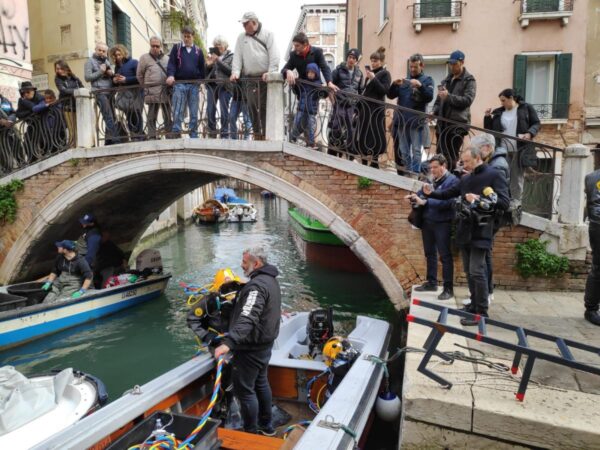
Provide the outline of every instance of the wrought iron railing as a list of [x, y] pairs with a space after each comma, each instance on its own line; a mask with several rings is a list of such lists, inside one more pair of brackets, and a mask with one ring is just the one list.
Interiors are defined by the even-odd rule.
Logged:
[[521, 0], [521, 13], [535, 13], [558, 12], [569, 12], [573, 11], [574, 0]]
[[0, 126], [0, 175], [5, 175], [72, 147], [76, 145], [76, 129], [75, 116], [70, 99], [54, 102], [42, 111], [34, 113], [23, 119], [12, 122], [3, 120]]
[[425, 1], [417, 2], [412, 5], [413, 9], [413, 19], [432, 18], [462, 17], [462, 11], [463, 1], [437, 0], [427, 0]]
[[552, 119], [568, 119], [568, 114], [569, 104], [560, 104], [555, 103], [551, 104], [532, 104], [531, 106], [535, 109], [537, 113], [539, 118], [547, 120]]
[[343, 91], [333, 92], [324, 86], [298, 80], [296, 86], [288, 91], [286, 128], [288, 140], [337, 156], [377, 168], [396, 171], [401, 174], [424, 178], [427, 174], [427, 159], [437, 153], [443, 154], [449, 162], [449, 168], [460, 172], [459, 153], [475, 134], [490, 133], [495, 137], [497, 146], [507, 148], [509, 163], [516, 167], [515, 171], [522, 175], [520, 186], [515, 186], [513, 190], [522, 190], [524, 194], [518, 196], [528, 212], [549, 218], [556, 213], [560, 181], [556, 165], [561, 149], [530, 140], [526, 140], [383, 102]]
[[108, 145], [132, 141], [140, 141], [149, 139], [176, 138], [184, 136], [210, 138], [235, 139], [265, 139], [266, 112], [261, 101], [261, 96], [266, 96], [266, 86], [257, 79], [243, 79], [237, 82], [231, 82], [227, 80], [198, 80], [177, 82], [171, 87], [164, 85], [140, 85], [92, 91], [96, 110], [96, 132], [99, 145]]

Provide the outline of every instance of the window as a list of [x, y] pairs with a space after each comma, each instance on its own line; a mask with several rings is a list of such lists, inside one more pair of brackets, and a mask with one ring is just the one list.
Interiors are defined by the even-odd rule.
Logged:
[[321, 33], [336, 33], [336, 19], [334, 18], [322, 18], [321, 23]]
[[335, 69], [335, 63], [334, 56], [330, 54], [325, 54], [325, 56], [324, 57], [327, 64], [332, 71]]
[[386, 0], [380, 0], [380, 15], [379, 26], [383, 25], [386, 20], [389, 17], [387, 8], [388, 6], [388, 1]]
[[114, 5], [112, 0], [104, 0], [105, 12], [105, 20], [106, 42], [107, 46], [110, 47], [117, 43], [123, 44], [130, 52], [132, 51], [131, 44], [131, 30], [130, 17], [119, 9], [116, 5]]
[[[433, 108], [433, 105], [435, 101], [437, 90], [437, 86], [440, 85], [442, 80], [445, 79], [448, 74], [447, 57], [443, 58], [437, 57], [429, 58], [425, 56], [425, 64], [424, 73], [427, 75], [432, 77], [434, 84], [434, 97], [431, 101], [427, 106], [426, 111], [430, 113]], [[408, 71], [408, 61], [407, 63], [407, 73]]]
[[541, 119], [567, 119], [570, 99], [570, 89], [572, 58], [572, 54], [537, 54], [535, 55], [515, 55], [513, 86], [517, 93], [535, 108]]
[[416, 16], [420, 18], [427, 18], [452, 17], [452, 4], [450, 0], [420, 0], [418, 4], [413, 7], [418, 8]]

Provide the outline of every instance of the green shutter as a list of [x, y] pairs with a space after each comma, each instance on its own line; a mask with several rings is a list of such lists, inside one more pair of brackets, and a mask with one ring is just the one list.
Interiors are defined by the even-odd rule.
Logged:
[[451, 17], [452, 4], [450, 0], [424, 0], [414, 6], [415, 8], [419, 8], [419, 18], [432, 18], [447, 17]]
[[131, 25], [129, 16], [122, 12], [117, 13], [117, 36], [118, 42], [124, 45], [129, 51], [131, 53], [132, 50], [131, 45]]
[[556, 55], [555, 81], [553, 113], [553, 118], [568, 118], [568, 112], [570, 100], [571, 69], [572, 67], [572, 54], [568, 53]]
[[526, 86], [527, 64], [527, 55], [515, 55], [514, 60], [513, 84], [513, 88], [516, 93], [525, 99], [526, 97]]
[[112, 0], [104, 0], [105, 24], [106, 43], [109, 48], [114, 45], [113, 26], [112, 16], [113, 4]]
[[357, 47], [361, 54], [362, 54], [363, 28], [363, 20], [361, 17], [359, 20], [358, 18], [357, 29]]

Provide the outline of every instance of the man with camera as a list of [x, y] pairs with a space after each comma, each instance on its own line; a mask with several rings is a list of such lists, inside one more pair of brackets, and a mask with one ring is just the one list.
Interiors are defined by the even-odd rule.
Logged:
[[210, 137], [217, 137], [217, 104], [219, 109], [220, 129], [220, 138], [225, 139], [230, 137], [230, 129], [229, 106], [232, 97], [231, 88], [229, 81], [231, 74], [234, 54], [228, 48], [228, 42], [224, 37], [219, 35], [213, 41], [214, 47], [210, 47], [207, 62], [208, 80], [217, 80], [207, 82], [207, 124]]
[[[471, 294], [471, 304], [465, 308], [467, 312], [484, 317], [488, 317], [488, 273], [486, 263], [486, 256], [492, 246], [495, 215], [505, 211], [509, 205], [509, 193], [507, 179], [500, 173], [483, 162], [480, 148], [470, 147], [462, 152], [461, 158], [464, 169], [468, 174], [463, 176], [458, 184], [446, 190], [436, 191], [429, 185], [424, 185], [423, 192], [426, 196], [436, 199], [448, 199], [461, 196], [457, 206], [457, 217], [456, 240], [461, 249], [463, 264]], [[462, 318], [461, 324], [467, 326], [478, 325], [478, 317], [469, 318]]]

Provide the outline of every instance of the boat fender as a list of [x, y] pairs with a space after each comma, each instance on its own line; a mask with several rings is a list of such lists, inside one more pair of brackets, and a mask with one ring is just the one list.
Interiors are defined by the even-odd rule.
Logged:
[[398, 396], [394, 393], [390, 391], [386, 391], [379, 394], [379, 395], [376, 401], [375, 408], [376, 415], [382, 420], [387, 422], [391, 422], [395, 421], [399, 418], [401, 410], [401, 402]]

